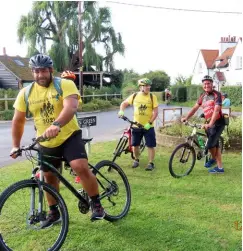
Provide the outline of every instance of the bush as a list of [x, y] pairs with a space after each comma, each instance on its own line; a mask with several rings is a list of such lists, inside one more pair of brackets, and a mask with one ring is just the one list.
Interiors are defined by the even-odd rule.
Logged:
[[222, 93], [227, 93], [228, 95], [228, 97], [231, 101], [231, 105], [236, 106], [241, 106], [242, 104], [242, 87], [240, 86], [229, 86], [225, 87], [222, 87], [221, 90]]
[[7, 110], [5, 111], [1, 111], [0, 114], [0, 120], [12, 120], [14, 114], [14, 110]]
[[183, 86], [172, 86], [171, 88], [172, 96], [173, 100], [177, 102], [183, 102], [187, 101], [187, 87]]
[[[7, 94], [8, 98], [13, 98], [17, 97], [19, 90], [7, 89], [8, 90], [4, 89], [0, 89], [0, 98], [4, 98], [4, 95]], [[5, 101], [0, 101], [0, 111], [6, 110], [5, 109]], [[14, 109], [13, 107], [14, 101], [8, 101], [8, 108], [9, 110], [13, 110]]]
[[138, 86], [132, 83], [128, 84], [127, 85], [124, 89], [123, 87], [122, 94], [123, 98], [126, 98], [132, 94], [138, 91]]
[[114, 98], [109, 102], [114, 106], [120, 106], [120, 105], [122, 101], [122, 99]]

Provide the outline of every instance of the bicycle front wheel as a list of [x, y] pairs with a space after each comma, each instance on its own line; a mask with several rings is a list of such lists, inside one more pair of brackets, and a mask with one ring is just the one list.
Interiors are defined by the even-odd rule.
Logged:
[[171, 175], [176, 178], [180, 178], [189, 174], [193, 169], [195, 164], [196, 158], [196, 156], [195, 149], [187, 143], [184, 143], [177, 146], [172, 153], [172, 154], [169, 161], [169, 170]]
[[[51, 186], [45, 183], [40, 183], [43, 189], [42, 191], [35, 180], [23, 180], [12, 185], [3, 192], [0, 197], [0, 249], [5, 251], [14, 250], [22, 251], [31, 250], [47, 250], [54, 251], [59, 250], [65, 240], [68, 230], [68, 212], [64, 201], [58, 192]], [[38, 207], [40, 206], [39, 199], [39, 195], [43, 190], [52, 197], [56, 200], [59, 210], [61, 216], [58, 224], [52, 225], [47, 228], [43, 228], [43, 223], [46, 219], [47, 214], [49, 210], [49, 207], [46, 200], [46, 196], [44, 194], [42, 201], [42, 209], [40, 213], [38, 211]]]
[[115, 163], [107, 160], [105, 160], [96, 164], [95, 169], [94, 167], [93, 172], [96, 176], [99, 186], [100, 197], [102, 205], [106, 211], [105, 219], [112, 222], [120, 219], [126, 216], [130, 208], [131, 202], [131, 192], [129, 183], [127, 178], [125, 174], [121, 168]]

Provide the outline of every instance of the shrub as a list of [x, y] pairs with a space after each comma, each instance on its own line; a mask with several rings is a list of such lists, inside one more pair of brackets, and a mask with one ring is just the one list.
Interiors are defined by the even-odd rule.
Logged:
[[14, 114], [14, 110], [7, 110], [5, 111], [1, 111], [0, 114], [0, 120], [12, 120]]
[[129, 96], [133, 93], [137, 92], [138, 90], [138, 86], [132, 83], [128, 84], [127, 85], [124, 89], [123, 87], [122, 94], [123, 98], [127, 98]]
[[122, 99], [114, 98], [109, 102], [114, 106], [120, 106], [120, 105], [122, 101]]

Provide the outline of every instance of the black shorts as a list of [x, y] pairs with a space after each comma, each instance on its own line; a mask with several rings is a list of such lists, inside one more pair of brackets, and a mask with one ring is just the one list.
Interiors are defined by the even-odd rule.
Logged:
[[207, 137], [208, 137], [208, 141], [206, 147], [208, 149], [215, 148], [213, 147], [219, 148], [219, 138], [223, 131], [225, 126], [221, 121], [219, 121], [214, 124], [216, 125], [214, 125], [206, 131]]
[[156, 147], [156, 139], [154, 127], [153, 127], [148, 130], [146, 130], [142, 128], [133, 128], [132, 131], [132, 146], [140, 146], [141, 141], [143, 137], [145, 138], [146, 146], [150, 148]]
[[[51, 156], [56, 157], [57, 157], [57, 159], [43, 156], [43, 160], [51, 164], [56, 168], [60, 168], [62, 163], [60, 158], [64, 157], [65, 159], [68, 163], [76, 159], [87, 159], [87, 155], [84, 144], [81, 138], [82, 134], [82, 133], [81, 129], [80, 131], [75, 131], [64, 143], [57, 147], [51, 148], [49, 148], [39, 145], [39, 148], [42, 153], [42, 154]], [[44, 171], [48, 171], [48, 166], [44, 164], [43, 169]]]

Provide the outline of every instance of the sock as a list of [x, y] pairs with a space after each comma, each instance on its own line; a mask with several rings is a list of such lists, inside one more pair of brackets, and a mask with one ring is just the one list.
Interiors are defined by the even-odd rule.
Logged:
[[218, 167], [219, 169], [223, 169], [223, 167]]
[[99, 193], [98, 195], [92, 196], [90, 197], [93, 203], [97, 205], [97, 204], [100, 205], [101, 203], [100, 204]]
[[139, 162], [139, 159], [135, 159], [135, 161]]
[[55, 205], [52, 205], [48, 208], [52, 211], [58, 211], [58, 205], [56, 203]]
[[154, 163], [152, 162], [148, 162], [152, 165], [154, 165]]

